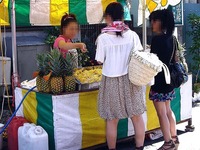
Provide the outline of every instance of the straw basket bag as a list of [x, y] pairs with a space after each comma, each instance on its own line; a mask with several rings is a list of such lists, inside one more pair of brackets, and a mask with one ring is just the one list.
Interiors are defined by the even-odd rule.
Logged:
[[163, 64], [155, 54], [148, 52], [142, 52], [136, 51], [138, 52], [133, 52], [130, 58], [129, 67], [129, 78], [131, 82], [135, 85], [139, 86], [143, 86], [146, 85], [151, 82], [151, 81], [158, 73], [162, 71], [162, 68]]

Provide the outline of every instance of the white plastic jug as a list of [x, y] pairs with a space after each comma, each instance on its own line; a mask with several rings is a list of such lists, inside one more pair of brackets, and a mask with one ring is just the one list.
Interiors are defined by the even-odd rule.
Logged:
[[26, 123], [21, 127], [19, 127], [18, 132], [18, 149], [21, 150], [47, 150], [49, 149], [48, 144], [48, 135], [44, 129], [40, 126], [37, 126], [33, 124]]

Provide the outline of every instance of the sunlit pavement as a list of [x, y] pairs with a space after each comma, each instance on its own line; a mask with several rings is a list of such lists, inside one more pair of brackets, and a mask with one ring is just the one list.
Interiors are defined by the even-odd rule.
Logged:
[[[187, 122], [177, 125], [177, 128], [179, 136], [180, 144], [178, 150], [200, 150], [200, 104], [197, 105], [197, 106], [192, 109], [192, 118], [193, 124], [195, 128], [194, 132], [185, 132], [185, 127], [188, 123]], [[157, 150], [163, 143], [162, 138], [154, 141], [145, 141], [145, 149], [143, 150]], [[117, 144], [117, 150], [134, 150], [134, 142], [129, 140], [129, 141]], [[107, 150], [107, 148], [103, 147], [99, 148], [96, 150]]]
[[[188, 124], [186, 123], [182, 123], [178, 125], [177, 126], [179, 136], [180, 144], [178, 150], [200, 150], [200, 106], [197, 106], [192, 109], [192, 118], [193, 124], [195, 128], [194, 132], [185, 132], [185, 126]], [[145, 147], [145, 150], [154, 150], [163, 144], [163, 142], [159, 142], [157, 143], [153, 143], [150, 145]], [[123, 149], [125, 150], [127, 148]]]

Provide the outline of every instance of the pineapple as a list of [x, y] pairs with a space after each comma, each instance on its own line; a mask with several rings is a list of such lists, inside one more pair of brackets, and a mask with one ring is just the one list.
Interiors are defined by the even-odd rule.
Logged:
[[47, 54], [43, 54], [45, 53], [41, 54], [37, 54], [37, 63], [38, 69], [36, 82], [37, 88], [39, 92], [44, 92], [49, 93], [50, 91], [50, 80], [47, 79], [46, 81], [44, 78], [44, 76], [48, 75], [50, 72], [49, 68], [49, 64], [48, 64], [49, 62]]
[[52, 77], [51, 80], [50, 85], [51, 83], [51, 91], [55, 94], [61, 94], [59, 93], [63, 92], [63, 81], [62, 77]]
[[65, 76], [64, 79], [64, 83], [65, 91], [67, 92], [71, 92], [75, 91], [76, 87], [76, 85], [75, 78], [72, 76]]
[[39, 74], [36, 79], [36, 83], [37, 89], [39, 92], [43, 92], [43, 86], [42, 88], [43, 83], [43, 79]]
[[52, 93], [57, 94], [61, 94], [59, 93], [63, 92], [63, 80], [62, 76], [63, 70], [63, 63], [61, 54], [58, 50], [52, 49], [49, 55], [50, 66], [51, 74], [52, 72], [51, 77], [51, 79], [50, 84]]
[[77, 63], [73, 60], [75, 60], [75, 56], [74, 56], [69, 53], [66, 56], [66, 58], [63, 58], [63, 62], [64, 66], [63, 70], [64, 72], [63, 71], [64, 77], [64, 87], [66, 92], [71, 92], [75, 91], [76, 87], [76, 84], [75, 79], [73, 75], [74, 65], [73, 63]]
[[[48, 93], [52, 92], [51, 91], [50, 83], [50, 79], [48, 78], [49, 79], [44, 79], [44, 76], [43, 79], [43, 85], [42, 86], [43, 92]], [[47, 76], [49, 76], [48, 74]]]

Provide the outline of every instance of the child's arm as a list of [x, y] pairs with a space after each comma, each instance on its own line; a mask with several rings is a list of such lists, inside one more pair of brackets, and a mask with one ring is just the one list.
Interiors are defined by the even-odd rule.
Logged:
[[80, 50], [84, 53], [87, 51], [86, 46], [84, 43], [67, 43], [63, 40], [60, 40], [58, 44], [59, 48], [68, 51], [66, 50], [74, 49], [78, 49], [76, 48], [82, 49]]

